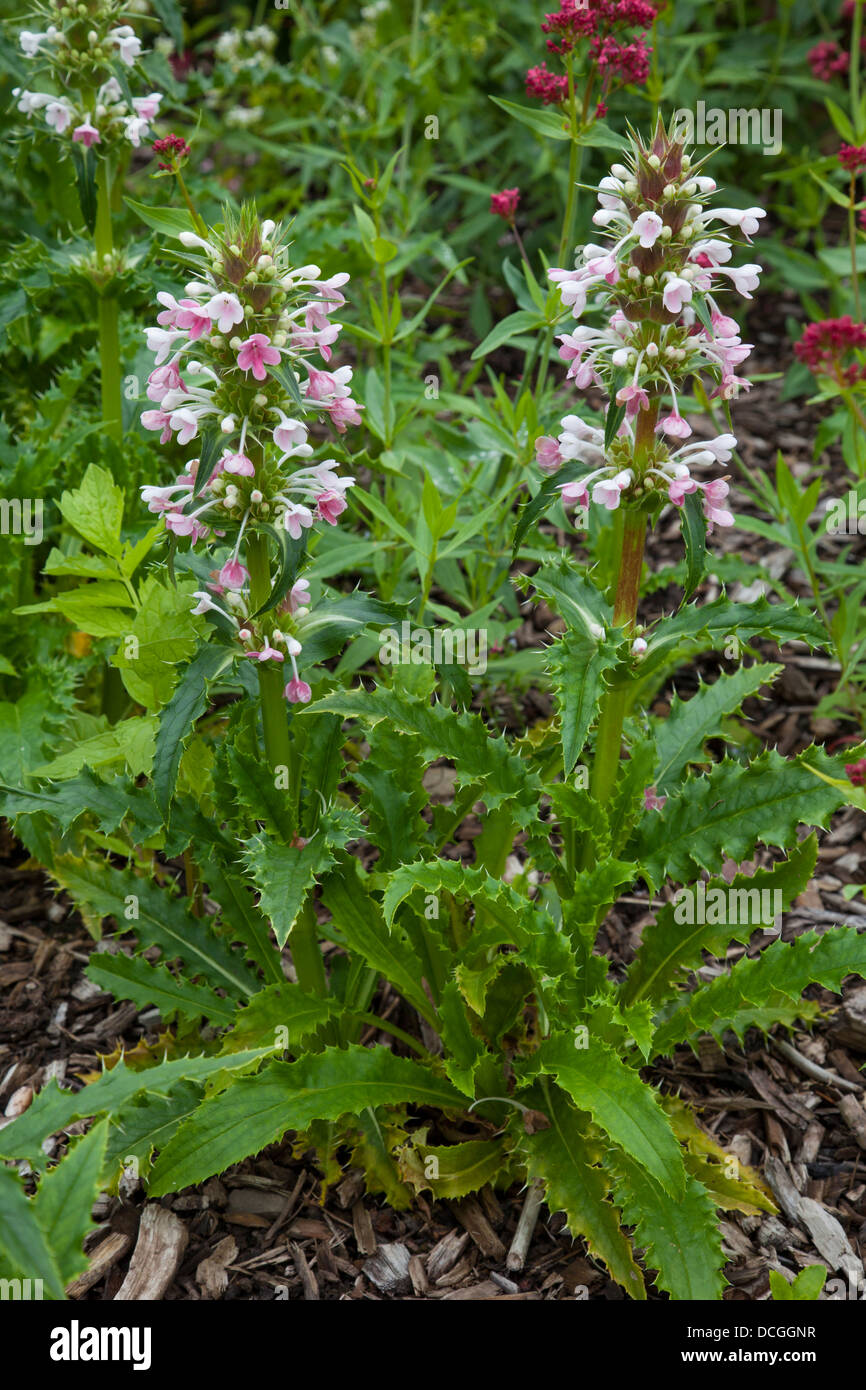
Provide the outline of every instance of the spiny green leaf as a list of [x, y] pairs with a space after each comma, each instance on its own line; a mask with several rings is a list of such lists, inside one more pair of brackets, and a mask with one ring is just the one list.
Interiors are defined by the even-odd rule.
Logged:
[[588, 1047], [578, 1048], [570, 1035], [554, 1035], [542, 1043], [533, 1060], [543, 1073], [554, 1076], [560, 1086], [580, 1109], [587, 1111], [597, 1125], [627, 1152], [673, 1196], [682, 1194], [686, 1182], [680, 1149], [653, 1089], [608, 1046], [590, 1035]]
[[55, 856], [51, 876], [97, 918], [114, 917], [120, 931], [134, 931], [142, 947], [159, 946], [167, 960], [179, 959], [185, 963], [192, 977], [203, 976], [210, 984], [222, 986], [233, 996], [247, 997], [257, 991], [257, 981], [242, 959], [217, 936], [206, 919], [197, 919], [188, 912], [183, 902], [155, 883], [139, 876], [132, 870], [120, 871], [103, 862], [97, 863], [68, 854]]
[[232, 662], [232, 654], [223, 647], [210, 645], [202, 648], [183, 673], [171, 698], [160, 714], [152, 776], [157, 802], [164, 816], [167, 814], [176, 783], [182, 754], [198, 719], [208, 708], [208, 683]]
[[355, 690], [329, 696], [302, 711], [333, 711], [345, 717], [356, 717], [374, 724], [385, 718], [397, 730], [418, 735], [428, 762], [443, 757], [454, 760], [460, 787], [480, 779], [484, 784], [484, 800], [490, 810], [509, 800], [515, 802], [515, 818], [525, 825], [536, 816], [540, 787], [538, 779], [510, 750], [504, 738], [491, 736], [484, 722], [475, 714], [454, 715], [450, 708], [401, 695], [397, 691], [380, 689], [370, 692]]
[[90, 1210], [100, 1191], [100, 1179], [108, 1135], [108, 1120], [93, 1126], [87, 1134], [73, 1143], [65, 1157], [43, 1177], [33, 1201], [33, 1211], [50, 1247], [64, 1283], [68, 1284], [89, 1266], [83, 1249], [84, 1238], [94, 1229]]
[[261, 835], [254, 836], [245, 843], [244, 858], [260, 894], [260, 911], [271, 921], [280, 949], [289, 940], [294, 924], [308, 894], [315, 885], [317, 875], [325, 871], [334, 862], [324, 835], [321, 831], [303, 845], [285, 845]]
[[599, 643], [576, 629], [568, 629], [561, 639], [550, 646], [546, 652], [560, 718], [564, 772], [566, 776], [570, 774], [582, 752], [590, 727], [595, 719], [599, 702], [605, 688], [604, 673], [614, 667], [618, 661], [616, 645], [610, 642]]
[[634, 1244], [644, 1250], [647, 1263], [657, 1271], [656, 1284], [676, 1300], [711, 1301], [720, 1300], [725, 1283], [722, 1271], [725, 1262], [715, 1208], [706, 1190], [699, 1181], [690, 1176], [684, 1192], [673, 1198], [627, 1153], [618, 1153], [615, 1162], [617, 1177], [614, 1195], [626, 1222], [634, 1227]]
[[677, 920], [677, 903], [668, 903], [658, 910], [654, 921], [644, 927], [640, 946], [623, 985], [623, 998], [628, 1004], [643, 998], [660, 1004], [684, 972], [698, 968], [702, 962], [702, 951], [721, 957], [732, 940], [748, 942], [759, 923], [751, 909], [754, 898], [743, 899], [742, 894], [780, 891], [783, 911], [810, 881], [816, 863], [818, 846], [816, 835], [811, 835], [794, 849], [787, 859], [776, 864], [769, 870], [757, 870], [753, 876], [736, 875], [730, 883], [720, 878], [709, 880], [703, 889], [707, 899], [716, 889], [724, 893], [724, 903], [733, 910], [724, 912], [724, 920], [716, 920], [716, 913], [712, 913], [713, 921], [689, 923]]
[[534, 1134], [520, 1137], [520, 1149], [526, 1163], [528, 1178], [543, 1181], [547, 1204], [551, 1214], [561, 1210], [565, 1213], [570, 1234], [585, 1241], [589, 1254], [604, 1261], [612, 1276], [635, 1299], [645, 1299], [644, 1283], [618, 1213], [609, 1199], [610, 1183], [603, 1166], [604, 1147], [594, 1136], [587, 1115], [575, 1109], [558, 1087], [547, 1084], [539, 1109], [550, 1120], [550, 1128], [537, 1130]]
[[674, 787], [683, 769], [690, 763], [706, 761], [704, 741], [721, 733], [723, 718], [740, 710], [743, 700], [774, 680], [785, 667], [774, 663], [757, 663], [749, 667], [742, 666], [732, 674], [720, 674], [712, 685], [700, 684], [697, 692], [685, 702], [677, 697], [672, 700], [670, 712], [657, 726], [657, 761], [654, 782], [660, 792]]
[[104, 1114], [110, 1115], [114, 1124], [121, 1124], [125, 1106], [141, 1093], [163, 1096], [170, 1095], [175, 1085], [187, 1081], [198, 1081], [255, 1064], [270, 1053], [273, 1049], [261, 1048], [228, 1056], [201, 1056], [180, 1058], [140, 1070], [132, 1070], [122, 1061], [76, 1092], [60, 1089], [53, 1079], [38, 1093], [29, 1109], [0, 1131], [0, 1157], [27, 1160], [35, 1170], [44, 1171], [48, 1161], [41, 1145], [47, 1137], [64, 1129], [76, 1121]]
[[302, 1040], [315, 1032], [320, 1025], [339, 1012], [340, 1006], [338, 1000], [306, 994], [299, 986], [288, 981], [269, 986], [255, 994], [248, 1004], [235, 1012], [233, 1028], [223, 1037], [223, 1051], [234, 1052], [243, 1049], [270, 1045], [280, 1051], [297, 1046]]
[[92, 957], [84, 973], [103, 989], [113, 994], [115, 998], [131, 1000], [141, 1007], [156, 1006], [165, 1020], [175, 1013], [191, 1019], [205, 1018], [215, 1023], [229, 1023], [234, 1017], [237, 1010], [232, 1000], [219, 997], [211, 988], [196, 984], [172, 973], [166, 965], [152, 965], [142, 957], [119, 954], [96, 953]]
[[342, 856], [337, 870], [329, 875], [323, 885], [322, 895], [324, 903], [332, 915], [334, 929], [345, 942], [350, 952], [357, 953], [373, 968], [393, 984], [428, 1020], [432, 1021], [431, 1007], [423, 988], [424, 967], [403, 933], [395, 926], [389, 928], [380, 906], [366, 889], [356, 861], [350, 856]]
[[641, 872], [651, 885], [660, 884], [667, 875], [682, 884], [696, 877], [701, 869], [717, 872], [727, 856], [739, 863], [750, 857], [757, 843], [789, 848], [797, 844], [796, 828], [801, 824], [824, 826], [844, 802], [843, 792], [816, 777], [806, 764], [816, 759], [816, 750], [809, 749], [793, 758], [785, 759], [770, 748], [747, 766], [730, 759], [715, 765], [708, 774], [690, 778], [677, 796], [671, 796], [662, 809], [646, 812], [627, 848], [630, 856], [641, 866]]
[[280, 1139], [287, 1130], [304, 1131], [317, 1120], [333, 1121], [378, 1105], [409, 1104], [461, 1111], [466, 1099], [448, 1083], [417, 1062], [397, 1057], [388, 1048], [352, 1046], [345, 1049], [331, 1048], [289, 1064], [273, 1062], [256, 1078], [240, 1078], [223, 1093], [205, 1100], [190, 1120], [182, 1127], [159, 1156], [151, 1175], [150, 1196], [156, 1197], [201, 1181]]
[[820, 936], [812, 930], [789, 943], [775, 941], [755, 958], [742, 957], [729, 972], [698, 988], [662, 1023], [654, 1038], [655, 1054], [667, 1054], [677, 1043], [691, 1041], [706, 1031], [719, 1038], [726, 1029], [733, 1027], [740, 1037], [752, 1022], [759, 1027], [760, 1011], [768, 1009], [783, 1013], [787, 1000], [790, 1021], [801, 1015], [806, 1006], [801, 1000], [802, 991], [812, 982], [838, 993], [847, 974], [866, 974], [866, 934], [843, 927], [829, 930]]

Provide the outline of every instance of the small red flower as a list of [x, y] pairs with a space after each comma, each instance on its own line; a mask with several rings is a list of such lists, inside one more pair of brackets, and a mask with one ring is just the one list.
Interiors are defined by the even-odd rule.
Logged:
[[501, 217], [509, 223], [513, 223], [521, 195], [518, 188], [506, 189], [499, 193], [491, 195], [490, 206], [490, 213]]
[[842, 143], [837, 154], [837, 159], [844, 169], [855, 174], [859, 169], [866, 167], [866, 145], [860, 147]]
[[862, 758], [857, 763], [845, 765], [845, 771], [852, 785], [857, 786], [863, 786], [866, 781], [866, 758]]

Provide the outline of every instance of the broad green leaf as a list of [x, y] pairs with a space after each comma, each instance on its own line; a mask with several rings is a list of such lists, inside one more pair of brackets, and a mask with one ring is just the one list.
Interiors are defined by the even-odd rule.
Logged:
[[546, 1201], [551, 1214], [564, 1211], [572, 1238], [584, 1240], [590, 1255], [603, 1261], [614, 1279], [635, 1299], [645, 1299], [643, 1276], [637, 1264], [620, 1216], [609, 1199], [610, 1181], [604, 1169], [604, 1147], [593, 1134], [587, 1115], [576, 1110], [557, 1086], [546, 1085], [538, 1107], [550, 1122], [550, 1127], [521, 1138], [520, 1147], [526, 1163], [528, 1177], [544, 1183]]
[[104, 990], [113, 994], [115, 998], [131, 1000], [142, 1008], [157, 1007], [165, 1020], [175, 1013], [194, 1020], [204, 1018], [216, 1023], [229, 1024], [237, 1014], [233, 1000], [222, 998], [206, 986], [195, 984], [171, 972], [166, 965], [153, 965], [140, 956], [131, 957], [124, 954], [97, 953], [92, 956], [84, 973]]
[[721, 1298], [725, 1282], [722, 1271], [725, 1262], [715, 1208], [703, 1185], [692, 1177], [688, 1178], [685, 1191], [674, 1198], [630, 1155], [623, 1153], [616, 1156], [615, 1165], [618, 1176], [614, 1194], [626, 1223], [634, 1227], [634, 1244], [644, 1251], [646, 1262], [657, 1272], [656, 1284], [676, 1300], [715, 1301]]
[[757, 663], [748, 667], [744, 665], [732, 674], [721, 673], [711, 685], [700, 684], [697, 692], [686, 701], [674, 696], [669, 714], [657, 726], [657, 762], [654, 783], [660, 792], [674, 787], [687, 764], [705, 761], [704, 745], [705, 739], [721, 734], [723, 718], [739, 711], [743, 700], [774, 680], [785, 667], [774, 663]]
[[258, 1077], [238, 1078], [227, 1090], [206, 1100], [163, 1149], [153, 1168], [149, 1190], [153, 1198], [202, 1181], [281, 1138], [289, 1130], [303, 1132], [316, 1120], [332, 1121], [382, 1105], [413, 1105], [461, 1111], [466, 1099], [447, 1082], [419, 1063], [395, 1056], [388, 1048], [351, 1046], [344, 1049], [330, 1048], [292, 1063], [272, 1062]]
[[575, 1045], [576, 1039], [568, 1035], [557, 1035], [545, 1040], [533, 1059], [543, 1074], [552, 1075], [578, 1108], [588, 1112], [596, 1125], [627, 1152], [672, 1196], [683, 1194], [685, 1175], [680, 1149], [653, 1089], [607, 1045], [590, 1035], [588, 1046], [581, 1048]]
[[178, 680], [179, 668], [192, 658], [205, 626], [203, 617], [192, 614], [192, 591], [195, 581], [181, 581], [176, 589], [162, 583], [152, 574], [145, 580], [140, 592], [141, 607], [130, 624], [123, 643], [112, 657], [112, 664], [120, 670], [123, 682], [132, 699], [151, 710], [157, 710], [170, 700]]
[[500, 1140], [472, 1140], [448, 1145], [429, 1145], [419, 1142], [406, 1143], [397, 1154], [397, 1166], [401, 1179], [417, 1192], [430, 1191], [435, 1200], [454, 1200], [477, 1191], [486, 1185], [507, 1186], [512, 1179], [512, 1164]]
[[337, 869], [328, 876], [323, 885], [322, 898], [332, 917], [333, 928], [345, 942], [350, 952], [359, 954], [368, 965], [389, 980], [428, 1021], [432, 1020], [431, 1007], [423, 988], [424, 967], [402, 931], [396, 926], [389, 927], [381, 907], [365, 889], [357, 863], [351, 856], [343, 856]]
[[86, 1269], [89, 1263], [83, 1249], [84, 1238], [94, 1230], [91, 1208], [98, 1195], [108, 1133], [108, 1121], [104, 1120], [92, 1127], [87, 1134], [73, 1143], [65, 1157], [43, 1177], [33, 1201], [33, 1211], [49, 1245], [64, 1284], [68, 1284]]
[[60, 509], [65, 521], [93, 546], [116, 558], [121, 555], [121, 531], [124, 508], [124, 497], [122, 489], [116, 485], [110, 473], [96, 464], [90, 463], [78, 488], [61, 493]]

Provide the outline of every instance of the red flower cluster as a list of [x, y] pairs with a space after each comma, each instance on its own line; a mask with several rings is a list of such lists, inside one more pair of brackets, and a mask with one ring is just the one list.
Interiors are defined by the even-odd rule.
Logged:
[[528, 70], [525, 78], [527, 96], [539, 98], [545, 105], [562, 102], [566, 98], [568, 91], [568, 82], [566, 76], [561, 76], [550, 72], [547, 68], [546, 63], [541, 64]]
[[639, 38], [628, 44], [619, 43], [615, 38], [609, 36], [602, 39], [598, 38], [593, 39], [591, 46], [594, 58], [601, 72], [610, 80], [616, 80], [625, 85], [630, 84], [641, 85], [646, 82], [649, 72], [649, 64], [651, 49]]
[[866, 146], [854, 146], [842, 143], [837, 155], [838, 160], [842, 167], [851, 173], [855, 173], [861, 168], [866, 167]]
[[845, 764], [845, 771], [852, 785], [857, 786], [863, 786], [866, 781], [866, 757], [853, 764]]
[[819, 43], [807, 53], [808, 59], [813, 75], [820, 80], [829, 82], [836, 76], [847, 72], [849, 65], [849, 54], [840, 48], [839, 44], [833, 41], [827, 40]]
[[180, 136], [170, 133], [167, 137], [154, 141], [152, 148], [155, 154], [164, 154], [168, 156], [171, 162], [159, 162], [158, 169], [173, 172], [178, 162], [190, 155], [190, 147]]
[[[540, 28], [547, 37], [547, 50], [561, 57], [570, 53], [581, 40], [590, 40], [590, 59], [603, 78], [603, 98], [613, 85], [642, 84], [647, 80], [651, 50], [641, 34], [626, 42], [614, 37], [614, 33], [630, 28], [646, 29], [652, 25], [657, 15], [656, 7], [647, 0], [560, 0], [560, 10], [546, 14]], [[526, 95], [539, 98], [545, 105], [564, 102], [568, 91], [567, 77], [551, 73], [543, 62], [526, 73]], [[596, 115], [606, 114], [606, 103], [601, 100]]]
[[852, 386], [858, 381], [866, 378], [866, 366], [856, 362], [844, 367], [841, 358], [849, 351], [866, 349], [866, 325], [854, 323], [849, 315], [838, 319], [830, 319], [810, 324], [794, 348], [795, 354], [816, 376], [831, 376], [841, 384]]
[[490, 206], [490, 213], [501, 217], [509, 223], [513, 221], [520, 199], [520, 193], [518, 188], [506, 189], [499, 193], [491, 195]]

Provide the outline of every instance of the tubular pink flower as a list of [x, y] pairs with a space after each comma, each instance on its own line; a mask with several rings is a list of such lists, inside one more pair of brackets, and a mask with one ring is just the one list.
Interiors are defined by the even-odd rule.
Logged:
[[259, 381], [264, 381], [267, 377], [266, 365], [278, 365], [282, 359], [278, 349], [272, 345], [268, 336], [262, 333], [255, 333], [243, 342], [238, 350], [237, 364], [242, 371], [252, 371], [254, 378]]

